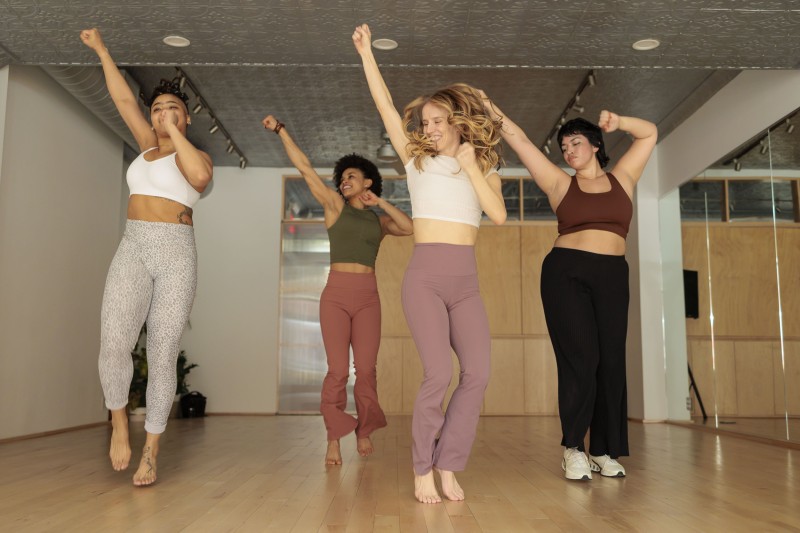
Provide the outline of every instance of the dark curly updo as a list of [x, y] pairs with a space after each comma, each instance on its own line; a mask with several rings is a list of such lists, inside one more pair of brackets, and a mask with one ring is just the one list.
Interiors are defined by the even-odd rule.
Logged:
[[570, 136], [580, 134], [584, 135], [592, 146], [597, 147], [598, 151], [595, 154], [601, 168], [605, 168], [610, 159], [605, 152], [602, 130], [596, 125], [582, 118], [576, 118], [566, 122], [559, 130], [557, 136], [557, 140], [560, 147], [564, 136]]
[[353, 153], [344, 156], [338, 160], [335, 164], [333, 175], [333, 181], [338, 192], [342, 194], [340, 188], [343, 173], [349, 168], [359, 169], [364, 175], [365, 179], [370, 179], [372, 182], [368, 190], [380, 198], [382, 191], [382, 178], [376, 165], [369, 160], [357, 154]]
[[171, 94], [181, 99], [188, 110], [188, 105], [189, 97], [180, 89], [180, 78], [176, 76], [173, 80], [161, 79], [159, 85], [154, 88], [149, 99], [146, 99], [141, 95], [148, 107], [152, 107], [154, 100], [159, 96], [165, 94]]

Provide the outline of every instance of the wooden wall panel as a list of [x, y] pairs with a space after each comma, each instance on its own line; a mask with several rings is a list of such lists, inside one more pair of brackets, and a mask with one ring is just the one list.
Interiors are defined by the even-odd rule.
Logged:
[[738, 415], [748, 417], [775, 416], [774, 399], [774, 381], [772, 343], [768, 341], [740, 341], [735, 343], [736, 375], [736, 385], [738, 401]]
[[492, 335], [507, 335], [520, 334], [522, 329], [520, 254], [520, 226], [481, 226], [476, 245], [476, 253], [481, 292], [488, 316]]
[[547, 335], [547, 329], [541, 302], [540, 287], [540, 281], [541, 265], [544, 258], [550, 251], [557, 236], [557, 228], [556, 223], [543, 225], [520, 226], [521, 238], [520, 244], [521, 254], [522, 327], [522, 334], [527, 335]]
[[[715, 412], [722, 416], [736, 416], [738, 411], [737, 400], [736, 367], [734, 353], [734, 343], [730, 341], [716, 341], [714, 349], [716, 364], [716, 373], [712, 366], [712, 346], [709, 340], [688, 339], [687, 348], [689, 352], [689, 360], [696, 383], [708, 415], [713, 416]], [[693, 409], [692, 414], [700, 417], [700, 411], [692, 394]]]
[[524, 378], [525, 410], [526, 414], [545, 415], [558, 415], [558, 401], [557, 372], [555, 356], [549, 338], [524, 339]]
[[686, 319], [686, 328], [687, 336], [710, 336], [708, 276], [705, 226], [683, 224], [682, 229], [682, 249], [684, 269], [698, 271], [698, 301], [699, 319]]
[[484, 400], [484, 413], [499, 415], [516, 415], [525, 413], [525, 396], [523, 339], [498, 339], [492, 341], [492, 360], [491, 377]]
[[413, 236], [406, 237], [386, 237], [382, 242], [376, 262], [376, 275], [381, 302], [382, 324], [382, 336], [410, 336], [401, 304], [401, 289], [403, 277], [405, 271], [413, 250]]
[[[800, 341], [789, 341], [784, 343], [785, 363], [786, 397], [787, 398], [788, 410], [790, 416], [800, 417]], [[779, 347], [776, 343], [774, 350], [779, 353]]]
[[783, 325], [785, 337], [800, 339], [800, 291], [798, 287], [800, 283], [800, 226], [795, 226], [778, 229], [778, 252], [781, 281], [781, 304], [783, 315]]

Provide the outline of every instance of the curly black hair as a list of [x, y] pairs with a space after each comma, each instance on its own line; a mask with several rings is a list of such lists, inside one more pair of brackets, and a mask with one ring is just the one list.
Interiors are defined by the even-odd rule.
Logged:
[[610, 158], [606, 154], [603, 140], [602, 131], [598, 126], [582, 118], [575, 118], [565, 123], [559, 130], [557, 136], [557, 140], [560, 147], [564, 136], [570, 136], [580, 134], [584, 135], [592, 146], [598, 147], [598, 151], [595, 154], [601, 168], [605, 168], [608, 163]]
[[180, 98], [188, 109], [188, 105], [189, 97], [181, 90], [180, 83], [180, 77], [176, 77], [171, 80], [164, 79], [162, 78], [158, 86], [154, 88], [149, 99], [142, 98], [146, 103], [148, 107], [152, 107], [154, 100], [159, 96], [163, 94], [171, 94]]
[[341, 157], [335, 164], [333, 175], [333, 181], [338, 192], [342, 194], [339, 188], [342, 180], [342, 176], [345, 171], [350, 168], [358, 169], [363, 172], [365, 179], [370, 179], [372, 182], [368, 190], [380, 198], [382, 191], [382, 178], [378, 169], [374, 163], [358, 154], [353, 153]]

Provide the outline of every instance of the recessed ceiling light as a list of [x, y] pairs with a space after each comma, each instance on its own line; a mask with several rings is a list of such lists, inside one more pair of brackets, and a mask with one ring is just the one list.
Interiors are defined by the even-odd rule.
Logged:
[[653, 39], [643, 39], [633, 43], [632, 48], [639, 51], [644, 51], [651, 50], [656, 48], [660, 45], [660, 41]]
[[174, 35], [170, 35], [163, 38], [163, 42], [169, 46], [178, 47], [186, 47], [190, 45], [190, 41], [186, 38], [181, 36]]
[[374, 40], [372, 44], [374, 48], [381, 50], [392, 50], [398, 48], [398, 44], [395, 40], [384, 38]]

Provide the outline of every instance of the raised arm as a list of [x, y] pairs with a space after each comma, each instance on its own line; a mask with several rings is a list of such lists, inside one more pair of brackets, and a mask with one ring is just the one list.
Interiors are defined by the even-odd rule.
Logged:
[[153, 106], [151, 119], [162, 124], [169, 135], [176, 152], [176, 162], [183, 175], [193, 188], [199, 192], [203, 192], [213, 177], [213, 164], [209, 155], [198, 149], [187, 139], [182, 131], [177, 127], [178, 119], [177, 105], [183, 105], [176, 102], [157, 103]]
[[506, 115], [502, 113], [498, 106], [481, 91], [485, 108], [495, 121], [502, 119], [501, 135], [518, 156], [540, 189], [549, 197], [557, 192], [559, 182], [569, 177], [563, 170], [553, 163], [549, 159], [527, 136], [523, 130]]
[[619, 160], [611, 172], [616, 176], [629, 179], [634, 186], [638, 182], [656, 144], [658, 135], [657, 128], [652, 122], [633, 117], [621, 116], [606, 110], [602, 110], [598, 125], [604, 132], [609, 133], [618, 129], [628, 133], [634, 138], [632, 145]]
[[305, 154], [297, 145], [283, 124], [279, 122], [274, 116], [269, 115], [262, 120], [263, 127], [268, 130], [277, 133], [283, 143], [284, 148], [292, 163], [300, 172], [314, 197], [323, 207], [326, 213], [332, 209], [338, 214], [343, 206], [344, 201], [338, 193], [326, 185], [322, 179], [316, 172]]
[[385, 84], [376, 61], [372, 52], [371, 35], [368, 25], [364, 24], [355, 28], [352, 38], [355, 46], [361, 58], [369, 89], [383, 122], [385, 128], [395, 150], [400, 157], [404, 166], [409, 160], [406, 147], [408, 140], [403, 129], [402, 118], [393, 103], [390, 92]]
[[99, 29], [94, 28], [85, 30], [80, 33], [80, 38], [85, 45], [95, 51], [101, 62], [109, 93], [121, 116], [136, 140], [141, 151], [148, 149], [157, 145], [157, 137], [138, 105], [136, 98], [111, 57], [100, 35]]
[[465, 142], [460, 145], [455, 156], [462, 168], [467, 174], [477, 195], [481, 208], [487, 215], [491, 221], [498, 225], [502, 224], [506, 221], [507, 213], [502, 193], [501, 181], [497, 172], [492, 172], [489, 176], [485, 176], [478, 165], [476, 159], [474, 145]]
[[405, 236], [413, 234], [413, 223], [411, 219], [408, 215], [386, 200], [377, 196], [370, 191], [367, 191], [360, 196], [361, 201], [368, 206], [377, 206], [387, 214], [381, 217], [382, 235]]

